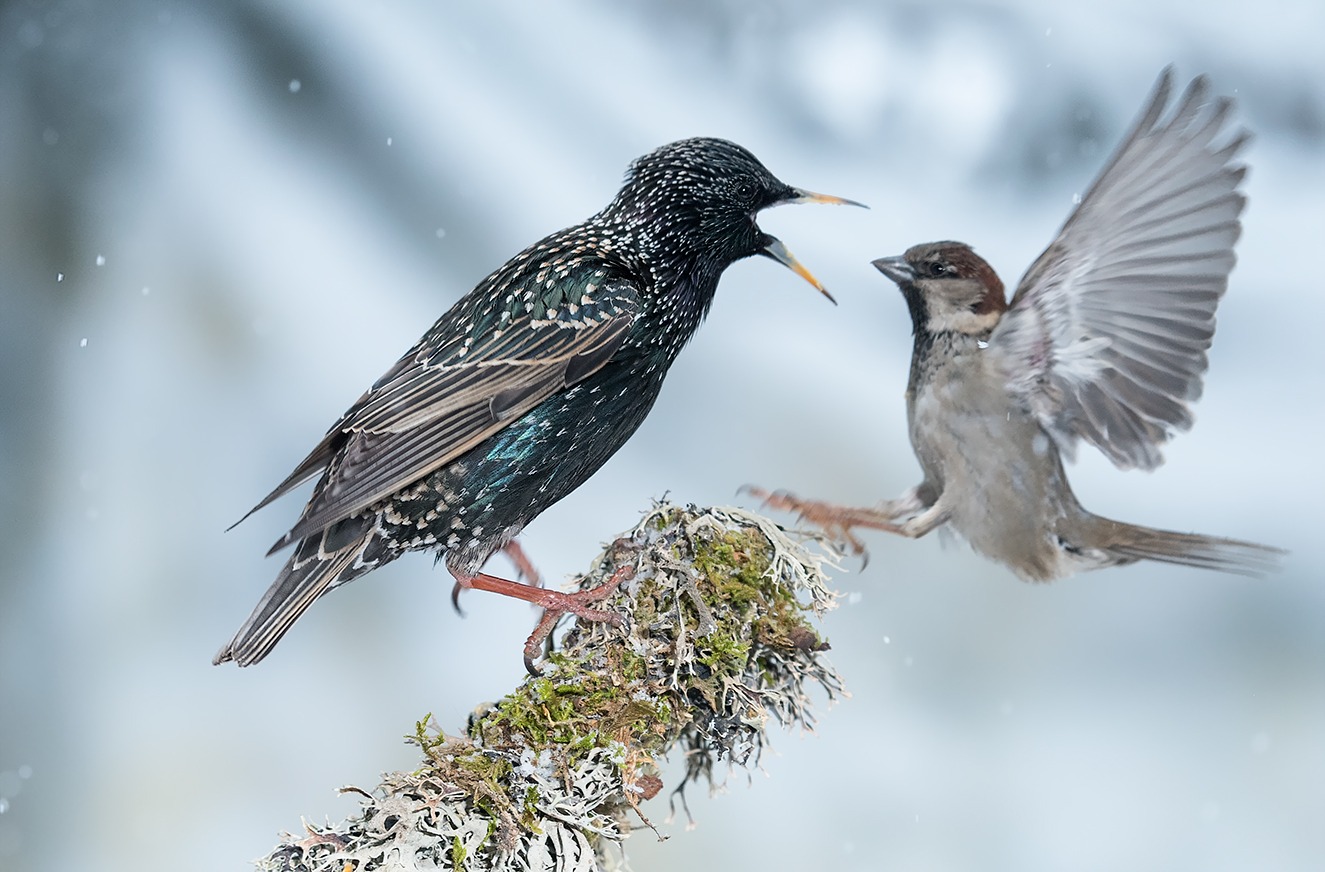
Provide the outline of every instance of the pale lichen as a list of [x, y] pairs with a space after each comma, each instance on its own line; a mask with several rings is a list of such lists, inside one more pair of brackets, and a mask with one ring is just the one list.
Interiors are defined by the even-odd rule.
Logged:
[[635, 572], [604, 605], [622, 617], [622, 625], [573, 623], [534, 675], [507, 697], [472, 714], [464, 736], [444, 736], [425, 716], [409, 738], [425, 753], [421, 768], [411, 773], [390, 773], [372, 793], [351, 789], [363, 796], [360, 814], [334, 826], [307, 826], [304, 837], [288, 836], [259, 868], [313, 872], [392, 870], [592, 870], [615, 867], [624, 859], [618, 845], [628, 836], [635, 817], [648, 824], [638, 804], [663, 788], [657, 762], [679, 745], [686, 757], [684, 784], [704, 776], [711, 781], [717, 762], [753, 767], [765, 743], [768, 721], [810, 729], [812, 688], [819, 687], [829, 699], [843, 693], [841, 680], [821, 656], [827, 646], [810, 621], [835, 603], [823, 573], [835, 554], [815, 538], [786, 531], [758, 515], [736, 508], [695, 509], [660, 502], [636, 527], [609, 546], [579, 583], [592, 588], [624, 565]]

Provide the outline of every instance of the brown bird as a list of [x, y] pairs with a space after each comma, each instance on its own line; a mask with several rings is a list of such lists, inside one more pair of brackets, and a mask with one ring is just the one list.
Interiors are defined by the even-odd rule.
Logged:
[[1077, 503], [1062, 466], [1080, 438], [1095, 446], [1121, 469], [1158, 467], [1164, 441], [1193, 424], [1189, 404], [1200, 395], [1219, 300], [1227, 288], [1245, 197], [1238, 191], [1247, 169], [1234, 160], [1250, 136], [1243, 129], [1224, 136], [1232, 101], [1209, 98], [1206, 78], [1194, 80], [1166, 120], [1173, 74], [1163, 71], [1138, 121], [1051, 244], [1025, 273], [1009, 305], [999, 276], [969, 245], [951, 241], [922, 244], [872, 263], [900, 287], [913, 321], [914, 347], [906, 398], [909, 434], [925, 479], [900, 498], [872, 508], [851, 508], [753, 490], [774, 507], [791, 509], [862, 550], [852, 528], [874, 528], [916, 538], [947, 524], [983, 555], [1006, 565], [1024, 580], [1047, 581], [1082, 571], [1147, 559], [1242, 574], [1264, 572], [1283, 551], [1248, 542], [1147, 528], [1093, 515]]

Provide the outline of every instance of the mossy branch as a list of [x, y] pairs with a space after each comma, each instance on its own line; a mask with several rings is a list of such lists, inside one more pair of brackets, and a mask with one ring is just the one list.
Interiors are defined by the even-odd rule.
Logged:
[[831, 699], [844, 692], [841, 680], [820, 654], [828, 647], [808, 620], [835, 604], [822, 570], [832, 557], [757, 515], [735, 508], [695, 509], [660, 503], [637, 526], [608, 547], [579, 585], [593, 588], [625, 565], [635, 572], [604, 605], [624, 618], [621, 625], [573, 623], [541, 669], [507, 697], [472, 714], [464, 736], [446, 736], [425, 716], [409, 737], [425, 754], [418, 771], [389, 773], [372, 793], [346, 788], [362, 795], [361, 813], [334, 826], [307, 826], [258, 863], [260, 869], [335, 872], [382, 870], [554, 870], [576, 872], [617, 867], [625, 858], [619, 846], [637, 819], [652, 827], [638, 805], [662, 789], [658, 761], [680, 745], [687, 769], [678, 791], [702, 776], [712, 782], [714, 765], [723, 759], [736, 766], [756, 766], [770, 720], [785, 726], [812, 727], [810, 694], [816, 685]]

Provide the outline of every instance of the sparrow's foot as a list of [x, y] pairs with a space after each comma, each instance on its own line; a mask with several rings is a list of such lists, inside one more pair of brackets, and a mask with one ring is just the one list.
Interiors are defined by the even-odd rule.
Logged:
[[844, 506], [821, 501], [803, 499], [783, 490], [773, 492], [754, 486], [746, 485], [742, 491], [761, 501], [766, 508], [795, 512], [804, 522], [818, 527], [834, 540], [848, 545], [855, 555], [865, 554], [865, 545], [853, 534], [854, 527], [876, 529], [899, 534], [903, 533], [902, 527], [896, 523], [894, 514], [885, 510]]

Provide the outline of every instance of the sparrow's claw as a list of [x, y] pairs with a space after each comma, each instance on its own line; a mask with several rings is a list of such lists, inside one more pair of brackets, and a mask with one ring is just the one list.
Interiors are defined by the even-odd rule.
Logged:
[[785, 490], [771, 492], [755, 486], [746, 485], [740, 491], [762, 501], [764, 507], [796, 513], [804, 522], [820, 528], [832, 539], [847, 545], [855, 555], [863, 555], [867, 563], [868, 557], [864, 544], [853, 532], [854, 528], [861, 527], [902, 534], [902, 529], [891, 514], [874, 509], [850, 507], [819, 501], [802, 499]]
[[752, 484], [745, 484], [738, 487], [736, 494], [738, 496], [749, 495], [755, 499], [760, 500], [762, 505], [768, 499], [770, 492], [762, 488]]

